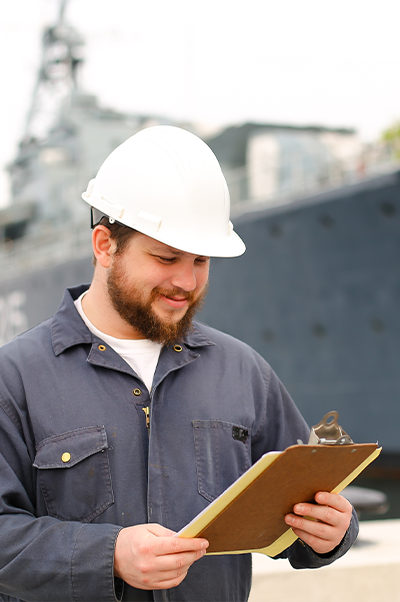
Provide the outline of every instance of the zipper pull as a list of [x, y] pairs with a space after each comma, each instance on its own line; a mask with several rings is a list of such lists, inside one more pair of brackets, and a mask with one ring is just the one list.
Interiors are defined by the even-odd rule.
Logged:
[[143, 407], [142, 410], [144, 411], [146, 419], [146, 425], [148, 433], [149, 435], [150, 433], [150, 409], [148, 405], [147, 407]]

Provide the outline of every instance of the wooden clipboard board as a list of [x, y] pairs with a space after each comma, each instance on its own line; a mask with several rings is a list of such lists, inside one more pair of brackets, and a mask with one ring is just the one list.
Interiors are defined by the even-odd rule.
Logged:
[[275, 556], [291, 545], [298, 538], [284, 521], [284, 516], [291, 511], [296, 503], [308, 501], [312, 502], [316, 493], [320, 491], [339, 493], [365, 469], [379, 454], [381, 450], [377, 444], [353, 444], [336, 445], [319, 443], [315, 445], [294, 445], [281, 452], [271, 452], [263, 456], [246, 472], [185, 527], [177, 533], [177, 537], [205, 537], [210, 544], [206, 554], [216, 554], [258, 552], [271, 556]]

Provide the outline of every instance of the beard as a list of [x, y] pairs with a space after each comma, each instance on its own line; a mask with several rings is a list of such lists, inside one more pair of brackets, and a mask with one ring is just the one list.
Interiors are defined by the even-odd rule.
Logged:
[[[107, 281], [107, 288], [110, 301], [120, 317], [142, 335], [146, 339], [169, 346], [182, 340], [191, 328], [194, 315], [203, 306], [207, 292], [207, 285], [197, 297], [193, 291], [188, 292], [178, 288], [165, 290], [157, 287], [152, 290], [148, 299], [144, 300], [140, 288], [128, 284], [123, 270], [120, 263], [114, 261], [109, 270]], [[188, 302], [187, 310], [183, 317], [177, 322], [170, 322], [159, 319], [152, 306], [154, 300], [161, 295], [170, 297], [177, 296], [184, 297]]]

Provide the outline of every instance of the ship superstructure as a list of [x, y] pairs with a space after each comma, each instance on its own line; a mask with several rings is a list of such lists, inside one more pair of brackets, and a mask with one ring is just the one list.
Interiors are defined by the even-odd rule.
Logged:
[[[95, 96], [84, 92], [79, 82], [83, 56], [83, 38], [66, 20], [67, 0], [61, 0], [57, 23], [47, 27], [43, 33], [41, 62], [24, 131], [17, 156], [9, 167], [11, 180], [12, 204], [0, 212], [0, 263], [3, 278], [59, 262], [60, 239], [66, 245], [72, 229], [75, 233], [67, 249], [62, 249], [62, 257], [81, 255], [90, 242], [85, 222], [87, 211], [80, 195], [107, 155], [119, 144], [143, 127], [158, 122], [168, 123], [168, 119], [152, 116], [120, 113], [100, 106]], [[38, 249], [34, 254], [30, 253], [30, 249]]]

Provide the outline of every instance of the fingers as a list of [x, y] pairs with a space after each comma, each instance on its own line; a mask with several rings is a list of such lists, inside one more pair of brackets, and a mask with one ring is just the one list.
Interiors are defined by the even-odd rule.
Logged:
[[315, 497], [317, 504], [304, 503], [296, 504], [293, 510], [294, 514], [290, 514], [285, 517], [286, 523], [291, 526], [296, 535], [311, 547], [318, 553], [327, 553], [333, 550], [342, 540], [350, 524], [352, 513], [352, 506], [345, 498], [339, 495], [322, 492], [318, 492]]
[[318, 492], [315, 497], [317, 504], [331, 507], [341, 512], [345, 513], [350, 512], [350, 516], [352, 512], [352, 506], [348, 500], [344, 497], [340, 495], [331, 493], [323, 492]]
[[117, 538], [115, 549], [114, 564], [115, 576], [121, 577], [125, 581], [134, 587], [142, 589], [164, 589], [175, 587], [184, 579], [191, 564], [203, 556], [208, 545], [207, 540], [194, 538], [189, 539], [173, 537], [174, 532], [156, 524], [139, 525], [121, 530]]
[[190, 567], [194, 562], [202, 557], [205, 553], [205, 548], [198, 550], [183, 551], [174, 553], [170, 551], [165, 554], [162, 554], [154, 558], [148, 558], [142, 562], [139, 566], [142, 582], [146, 584], [146, 589], [166, 589], [177, 586], [185, 578]]
[[164, 536], [159, 536], [157, 537], [150, 537], [143, 539], [141, 546], [141, 552], [144, 554], [149, 553], [154, 556], [162, 558], [162, 557], [166, 557], [165, 562], [174, 562], [168, 557], [172, 555], [180, 559], [181, 557], [190, 558], [193, 562], [202, 556], [203, 556], [208, 546], [208, 542], [205, 539]]
[[341, 496], [336, 494], [331, 494], [324, 492], [318, 492], [315, 497], [317, 504], [303, 503], [295, 505], [293, 510], [295, 514], [312, 518], [334, 525], [343, 520], [351, 519], [352, 507], [348, 500]]
[[187, 539], [168, 536], [169, 537], [151, 537], [143, 541], [139, 551], [141, 560], [138, 564], [138, 568], [141, 580], [148, 589], [166, 589], [177, 586], [185, 577], [190, 567], [194, 562], [202, 557], [205, 553], [208, 542], [202, 539]]

